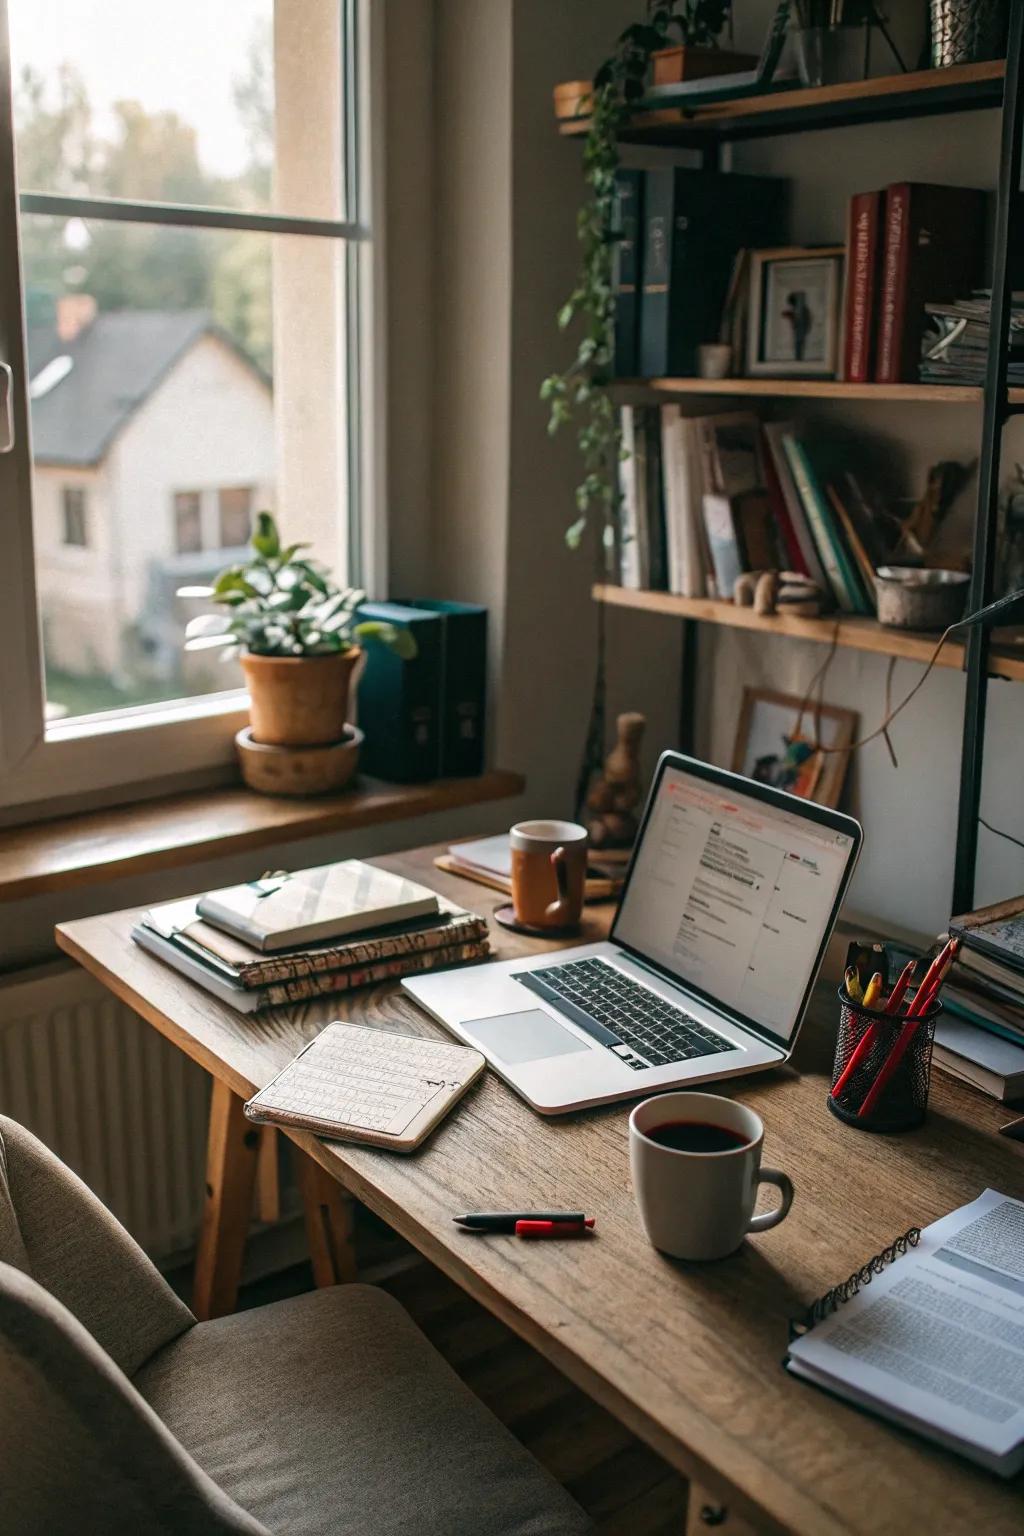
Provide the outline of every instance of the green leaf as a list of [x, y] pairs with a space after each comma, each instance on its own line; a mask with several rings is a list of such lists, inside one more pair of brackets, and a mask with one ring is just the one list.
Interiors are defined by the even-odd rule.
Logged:
[[251, 539], [252, 548], [266, 559], [276, 558], [280, 553], [280, 538], [275, 520], [270, 512], [262, 511], [258, 514], [256, 528]]
[[414, 637], [408, 628], [395, 626], [381, 621], [363, 621], [353, 627], [353, 635], [361, 641], [382, 644], [403, 660], [412, 660], [418, 653], [418, 647]]
[[565, 539], [567, 546], [574, 551], [579, 549], [588, 520], [584, 517], [580, 517], [566, 530]]

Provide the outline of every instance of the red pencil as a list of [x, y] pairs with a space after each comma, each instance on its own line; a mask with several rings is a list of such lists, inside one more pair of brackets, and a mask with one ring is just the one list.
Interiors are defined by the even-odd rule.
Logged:
[[933, 963], [923, 981], [907, 1014], [907, 1019], [858, 1111], [858, 1118], [870, 1115], [882, 1093], [899, 1065], [920, 1025], [920, 1020], [936, 999], [939, 990], [952, 964], [959, 946], [957, 940], [951, 940]]
[[[861, 1063], [881, 1034], [878, 1024], [873, 1021], [857, 1044], [846, 1066], [832, 1089], [832, 1098], [837, 1099], [854, 1072]], [[916, 963], [913, 959], [906, 966], [897, 981], [885, 1005], [885, 1012], [890, 1013], [896, 1012], [909, 985]]]

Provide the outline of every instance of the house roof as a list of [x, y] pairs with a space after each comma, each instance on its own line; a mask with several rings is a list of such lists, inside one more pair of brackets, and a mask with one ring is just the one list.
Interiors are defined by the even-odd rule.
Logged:
[[94, 465], [102, 459], [118, 432], [154, 391], [178, 359], [205, 333], [217, 334], [266, 383], [266, 377], [236, 344], [215, 326], [208, 311], [192, 310], [175, 312], [124, 310], [100, 314], [70, 342], [60, 340], [53, 325], [30, 326], [27, 335], [30, 380], [38, 379], [42, 369], [59, 358], [69, 358], [71, 366], [59, 381], [31, 402], [33, 451], [36, 462], [72, 465]]

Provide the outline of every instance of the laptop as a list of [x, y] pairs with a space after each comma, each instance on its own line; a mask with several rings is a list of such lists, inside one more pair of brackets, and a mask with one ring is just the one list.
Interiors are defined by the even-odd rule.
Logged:
[[609, 940], [519, 959], [407, 978], [403, 988], [457, 1038], [481, 1051], [496, 1072], [541, 1114], [559, 1114], [593, 1105], [772, 1068], [789, 1060], [860, 849], [863, 831], [856, 819], [674, 752], [664, 752], [657, 766]]

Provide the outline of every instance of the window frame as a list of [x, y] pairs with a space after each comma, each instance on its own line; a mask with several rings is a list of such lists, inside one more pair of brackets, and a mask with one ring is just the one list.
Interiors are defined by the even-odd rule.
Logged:
[[[126, 802], [145, 792], [146, 782], [233, 771], [233, 736], [248, 720], [248, 695], [238, 690], [47, 724], [44, 717], [45, 687], [32, 529], [32, 463], [21, 259], [6, 261], [0, 274], [0, 360], [13, 370], [14, 449], [0, 456], [0, 506], [3, 510], [9, 587], [0, 606], [0, 812], [4, 821], [29, 819], [37, 802], [117, 793]], [[338, 0], [343, 40], [341, 67], [345, 123], [344, 220], [325, 220], [207, 208], [18, 192], [15, 171], [12, 82], [7, 0], [0, 0], [0, 246], [17, 254], [19, 214], [29, 212], [340, 239], [348, 326], [344, 359], [349, 400], [359, 404], [346, 412], [348, 511], [345, 533], [346, 578], [372, 591], [383, 589], [387, 554], [385, 474], [385, 346], [383, 217], [383, 18], [371, 0]]]

